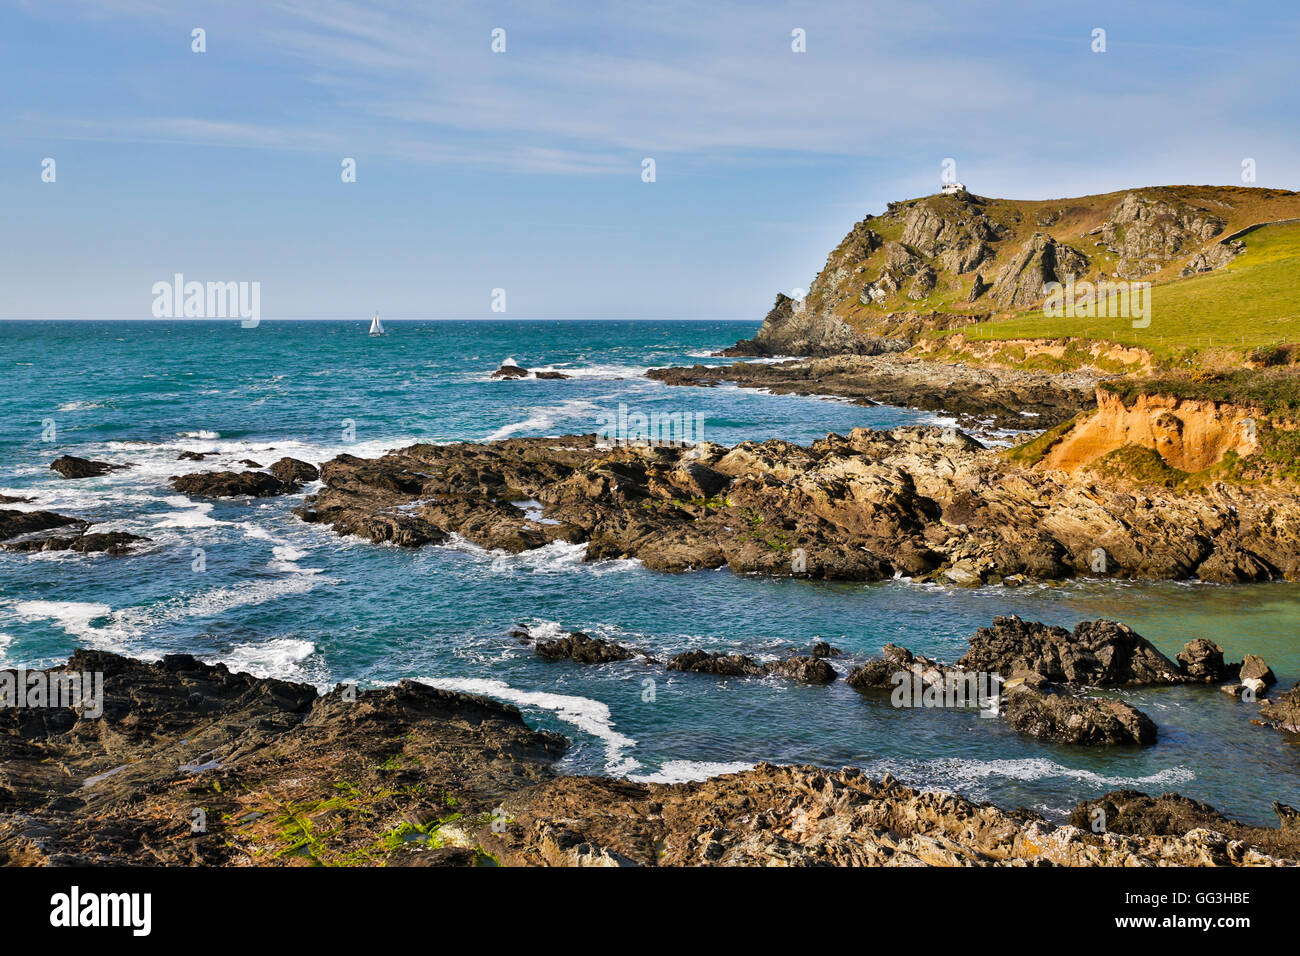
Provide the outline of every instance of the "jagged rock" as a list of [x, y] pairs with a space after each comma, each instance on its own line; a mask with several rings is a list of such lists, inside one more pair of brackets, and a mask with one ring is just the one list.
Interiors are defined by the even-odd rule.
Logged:
[[177, 455], [177, 460], [200, 461], [205, 460], [209, 453], [204, 453], [186, 450]]
[[760, 676], [765, 673], [764, 668], [750, 657], [738, 654], [711, 653], [700, 650], [679, 653], [671, 659], [667, 666], [669, 670], [707, 674], [726, 677], [735, 676]]
[[1024, 683], [1003, 694], [1000, 713], [1014, 729], [1027, 735], [1062, 743], [1085, 745], [1148, 745], [1157, 742], [1157, 725], [1145, 714], [1128, 704], [1117, 700], [1084, 698], [1053, 692], [1042, 692]]
[[991, 284], [985, 281], [981, 273], [976, 275], [972, 283], [971, 290], [966, 301], [973, 302], [980, 298], [991, 288]]
[[1126, 788], [1080, 803], [1071, 814], [1070, 823], [1081, 829], [1091, 829], [1097, 826], [1106, 834], [1147, 839], [1186, 835], [1196, 831], [1214, 832], [1234, 841], [1257, 847], [1263, 852], [1285, 858], [1300, 856], [1300, 829], [1297, 825], [1296, 810], [1275, 800], [1273, 807], [1281, 825], [1277, 829], [1250, 826], [1225, 816], [1206, 803], [1171, 793], [1154, 796]]
[[79, 457], [64, 455], [52, 462], [49, 467], [66, 479], [78, 479], [90, 477], [98, 477], [115, 470], [119, 470], [130, 466], [85, 459]]
[[1085, 255], [1043, 233], [1036, 233], [1025, 242], [1017, 254], [1000, 272], [994, 284], [992, 296], [1002, 306], [1008, 308], [1021, 308], [1043, 300], [1047, 294], [1044, 287], [1053, 282], [1065, 283], [1073, 276], [1081, 276], [1088, 270], [1088, 260]]
[[236, 497], [240, 496], [265, 497], [278, 495], [290, 491], [293, 487], [273, 475], [258, 471], [234, 472], [228, 471], [194, 473], [182, 476], [173, 476], [170, 480], [171, 487], [180, 493], [205, 497]]
[[1025, 621], [1016, 616], [995, 617], [992, 628], [980, 628], [972, 638], [970, 650], [958, 663], [964, 668], [1008, 675], [1018, 670], [1033, 671], [1056, 683], [1093, 686], [1128, 686], [1181, 683], [1185, 680], [1178, 667], [1144, 638], [1125, 625], [1105, 620], [1080, 622], [1072, 633], [1063, 628]]
[[1212, 641], [1204, 638], [1198, 638], [1188, 642], [1177, 656], [1177, 660], [1183, 673], [1191, 680], [1207, 683], [1222, 681], [1226, 674], [1222, 649]]
[[898, 404], [956, 415], [965, 428], [986, 423], [1000, 429], [1044, 428], [1063, 422], [1095, 406], [1096, 377], [1086, 373], [1064, 377], [1041, 372], [977, 368], [908, 357], [838, 356], [795, 362], [755, 364], [742, 362], [722, 367], [701, 365], [648, 370], [647, 376], [667, 384], [705, 387], [724, 382], [748, 388], [760, 388], [778, 394], [838, 395], [862, 404]]
[[764, 670], [769, 673], [802, 683], [825, 685], [836, 681], [837, 674], [833, 667], [820, 657], [812, 656], [800, 656], [766, 664]]
[[22, 511], [7, 509], [0, 509], [0, 541], [4, 541], [15, 537], [49, 531], [53, 529], [77, 525], [83, 529], [89, 525], [85, 521], [48, 511]]
[[1246, 654], [1239, 666], [1237, 673], [1238, 678], [1244, 682], [1248, 680], [1260, 680], [1264, 686], [1270, 686], [1278, 682], [1272, 670], [1261, 657], [1251, 654]]
[[[1125, 793], [1106, 797], [1106, 833], [1091, 832], [1094, 815], [1082, 804], [1076, 826], [1054, 827], [1038, 816], [868, 778], [859, 770], [761, 764], [745, 772], [674, 785], [597, 777], [557, 776], [553, 766], [566, 749], [562, 737], [529, 729], [515, 707], [485, 698], [434, 689], [408, 680], [384, 689], [319, 694], [309, 685], [257, 678], [176, 654], [150, 664], [84, 649], [73, 655], [67, 668], [104, 674], [104, 714], [98, 718], [69, 709], [0, 709], [0, 865], [476, 865], [624, 866], [739, 865], [1272, 865], [1300, 860], [1294, 811], [1278, 803], [1279, 829], [1245, 828], [1183, 798]], [[194, 809], [205, 811], [207, 830], [193, 832]]]
[[1237, 256], [1245, 252], [1246, 244], [1240, 240], [1217, 243], [1205, 250], [1196, 254], [1189, 260], [1179, 274], [1183, 277], [1207, 272], [1221, 268]]
[[303, 461], [285, 456], [269, 467], [270, 474], [282, 481], [287, 488], [295, 489], [307, 483], [319, 480], [319, 471], [315, 466]]
[[1135, 193], [1127, 193], [1102, 225], [1101, 241], [1119, 260], [1115, 267], [1115, 275], [1127, 279], [1139, 278], [1158, 271], [1171, 261], [1218, 235], [1225, 228], [1225, 221], [1209, 211], [1186, 202], [1148, 197]]
[[1260, 722], [1267, 726], [1300, 735], [1300, 681], [1285, 693], [1260, 702]]
[[71, 551], [85, 553], [103, 553], [113, 556], [123, 556], [133, 552], [137, 544], [150, 542], [149, 538], [123, 532], [97, 532], [65, 536], [55, 535], [28, 537], [4, 543], [3, 547], [8, 550], [23, 552]]
[[813, 644], [809, 652], [809, 656], [814, 657], [826, 658], [842, 655], [841, 649], [823, 641], [818, 641]]
[[569, 659], [579, 662], [592, 664], [626, 660], [634, 656], [632, 651], [614, 642], [601, 638], [594, 638], [582, 632], [570, 632], [562, 637], [547, 641], [538, 641], [535, 647], [535, 654], [548, 660]]
[[[1051, 471], [1027, 471], [954, 429], [911, 425], [886, 432], [856, 429], [848, 436], [830, 435], [805, 447], [777, 440], [722, 446], [601, 447], [597, 435], [513, 439], [485, 444], [416, 445], [370, 460], [343, 455], [321, 466], [323, 488], [293, 511], [306, 521], [330, 524], [337, 533], [414, 547], [446, 541], [453, 532], [481, 547], [519, 553], [557, 542], [586, 543], [586, 561], [636, 557], [652, 570], [679, 571], [729, 566], [734, 572], [844, 580], [882, 580], [898, 574], [934, 581], [948, 568], [961, 567], [992, 585], [1014, 576], [1048, 580], [1090, 573], [1101, 527], [1111, 576], [1188, 580], [1217, 555], [1248, 548], [1273, 577], [1300, 578], [1300, 500], [1269, 488], [1218, 486], [1212, 495], [1191, 495], [1166, 489], [1145, 489], [1139, 496], [1123, 486]], [[714, 474], [727, 479], [721, 494], [709, 496], [686, 490]], [[545, 521], [511, 503], [527, 498], [541, 503]]]

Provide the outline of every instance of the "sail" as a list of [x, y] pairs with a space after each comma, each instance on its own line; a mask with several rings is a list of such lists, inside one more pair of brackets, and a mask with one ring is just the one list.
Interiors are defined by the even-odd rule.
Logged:
[[384, 330], [377, 311], [373, 316], [369, 331], [369, 335], [380, 335], [384, 334]]

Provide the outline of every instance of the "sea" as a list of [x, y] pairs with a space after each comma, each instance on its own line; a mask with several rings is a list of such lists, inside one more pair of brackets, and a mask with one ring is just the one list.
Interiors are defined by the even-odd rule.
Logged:
[[[1002, 613], [1069, 627], [1084, 619], [1107, 618], [1126, 622], [1172, 657], [1192, 637], [1211, 638], [1233, 658], [1255, 652], [1267, 660], [1286, 689], [1300, 677], [1300, 590], [1288, 583], [1241, 585], [1089, 581], [968, 589], [898, 580], [870, 584], [747, 577], [725, 569], [678, 574], [649, 571], [633, 560], [584, 561], [585, 546], [560, 543], [521, 555], [490, 552], [460, 540], [413, 550], [339, 537], [290, 513], [318, 484], [281, 498], [209, 501], [178, 494], [167, 485], [171, 475], [295, 457], [318, 464], [342, 453], [369, 457], [415, 442], [452, 442], [594, 432], [624, 404], [633, 412], [702, 415], [704, 439], [724, 444], [776, 438], [802, 443], [853, 429], [954, 423], [940, 413], [742, 389], [670, 387], [643, 376], [652, 366], [727, 363], [712, 353], [756, 331], [753, 321], [386, 321], [387, 335], [371, 337], [359, 321], [263, 321], [253, 329], [234, 321], [0, 321], [0, 494], [32, 500], [0, 507], [53, 510], [152, 539], [133, 556], [0, 552], [0, 667], [50, 666], [82, 646], [146, 658], [181, 652], [256, 674], [328, 687], [343, 681], [374, 688], [406, 678], [511, 702], [532, 726], [561, 732], [572, 742], [560, 770], [676, 783], [772, 762], [856, 767], [912, 785], [1064, 818], [1077, 802], [1118, 788], [1184, 793], [1248, 823], [1274, 824], [1273, 800], [1300, 806], [1300, 745], [1295, 738], [1250, 723], [1258, 708], [1205, 686], [1111, 692], [1151, 715], [1161, 732], [1151, 747], [1087, 748], [1030, 740], [974, 710], [894, 708], [887, 695], [866, 699], [840, 680], [828, 687], [797, 685], [777, 678], [720, 679], [625, 662], [594, 666], [542, 661], [508, 634], [521, 625], [542, 638], [575, 629], [645, 650], [660, 659], [696, 647], [775, 660], [825, 639], [844, 651], [833, 662], [842, 676], [889, 641], [949, 662], [961, 656], [972, 633]], [[132, 465], [102, 477], [65, 481], [48, 464], [66, 454]], [[495, 381], [489, 376], [507, 357], [528, 368], [558, 370], [569, 378]], [[177, 460], [182, 451], [216, 453], [200, 462]]]

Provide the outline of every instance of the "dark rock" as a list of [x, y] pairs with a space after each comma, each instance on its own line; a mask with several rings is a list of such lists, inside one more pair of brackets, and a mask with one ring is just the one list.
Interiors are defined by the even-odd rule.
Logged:
[[634, 656], [632, 651], [616, 643], [600, 638], [595, 638], [581, 632], [571, 632], [564, 636], [550, 641], [538, 641], [535, 647], [535, 654], [548, 660], [569, 659], [583, 663], [592, 664], [626, 660]]
[[1072, 633], [1063, 628], [1023, 621], [1015, 616], [995, 617], [992, 628], [980, 628], [972, 638], [970, 650], [958, 663], [962, 667], [1008, 675], [1017, 670], [1033, 671], [1053, 682], [1076, 685], [1105, 686], [1126, 686], [1182, 683], [1185, 679], [1176, 665], [1157, 650], [1152, 644], [1125, 625], [1105, 620], [1080, 622]]
[[1157, 726], [1147, 715], [1124, 702], [1108, 699], [1089, 699], [1053, 692], [1043, 692], [1024, 684], [1004, 694], [1001, 701], [1001, 713], [1011, 727], [1023, 734], [1056, 742], [1091, 746], [1132, 744], [1149, 745], [1156, 742]]
[[1208, 683], [1217, 683], [1225, 678], [1225, 667], [1222, 649], [1212, 641], [1204, 638], [1197, 638], [1186, 643], [1182, 652], [1177, 655], [1177, 660], [1182, 671], [1190, 680]]
[[1300, 681], [1285, 693], [1260, 702], [1260, 714], [1259, 723], [1294, 734], [1300, 734]]
[[740, 654], [711, 653], [700, 650], [681, 653], [673, 657], [667, 666], [668, 670], [709, 674], [717, 676], [762, 676], [765, 672], [764, 668], [751, 658]]
[[318, 480], [319, 472], [317, 468], [309, 463], [288, 457], [284, 457], [272, 464], [268, 469], [273, 476], [281, 480], [285, 485], [296, 489], [304, 484]]
[[833, 646], [827, 642], [819, 641], [813, 644], [809, 652], [809, 656], [823, 658], [839, 656], [843, 653], [839, 648]]
[[115, 470], [119, 470], [130, 466], [90, 460], [73, 456], [64, 455], [52, 462], [50, 468], [66, 479], [77, 479], [101, 476]]
[[47, 511], [24, 511], [0, 509], [0, 541], [69, 526], [88, 527], [88, 522]]
[[833, 683], [837, 677], [835, 669], [822, 658], [810, 656], [800, 656], [766, 664], [764, 668], [767, 673], [803, 683], [822, 685]]
[[177, 457], [177, 460], [200, 461], [204, 460], [210, 454], [185, 450], [180, 453]]
[[273, 475], [257, 471], [236, 472], [228, 471], [204, 472], [172, 477], [169, 482], [175, 490], [184, 494], [205, 497], [236, 497], [240, 496], [265, 497], [282, 494], [291, 489], [285, 482]]
[[122, 532], [99, 532], [65, 536], [55, 535], [27, 537], [5, 543], [3, 547], [8, 550], [23, 552], [71, 551], [85, 553], [99, 552], [114, 556], [122, 556], [132, 553], [136, 545], [149, 542], [148, 538]]
[[1210, 831], [1259, 848], [1265, 852], [1283, 858], [1300, 857], [1300, 829], [1295, 826], [1291, 808], [1281, 803], [1274, 803], [1281, 825], [1278, 829], [1250, 826], [1225, 816], [1206, 803], [1172, 793], [1153, 797], [1139, 791], [1124, 789], [1080, 803], [1071, 814], [1070, 823], [1082, 830], [1090, 830], [1099, 825], [1103, 833], [1146, 838], [1180, 837], [1194, 830]]

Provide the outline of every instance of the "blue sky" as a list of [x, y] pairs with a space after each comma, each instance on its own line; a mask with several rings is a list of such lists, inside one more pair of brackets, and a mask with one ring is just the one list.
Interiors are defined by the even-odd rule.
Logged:
[[[1289, 2], [961, 3], [842, 2], [454, 3], [240, 0], [188, 3], [147, 0], [0, 1], [0, 318], [149, 318], [153, 284], [181, 271], [189, 280], [260, 281], [263, 318], [358, 317], [378, 308], [388, 318], [489, 318], [492, 289], [506, 289], [509, 318], [762, 318], [776, 292], [805, 287], [851, 224], [889, 202], [936, 191], [943, 158], [955, 158], [958, 177], [980, 195], [1047, 199], [1165, 183], [1239, 183], [1242, 158], [1255, 158], [1259, 185], [1298, 188], [1300, 5]], [[357, 160], [357, 183], [340, 182], [342, 158]], [[506, 53], [491, 52], [491, 30], [506, 30]], [[56, 159], [56, 183], [40, 181], [45, 157]], [[206, 53], [190, 51], [195, 27], [206, 30]], [[1093, 29], [1106, 30], [1106, 53], [1091, 51]], [[806, 53], [790, 50], [795, 28], [806, 31]], [[641, 181], [645, 157], [656, 160], [656, 182]]]

